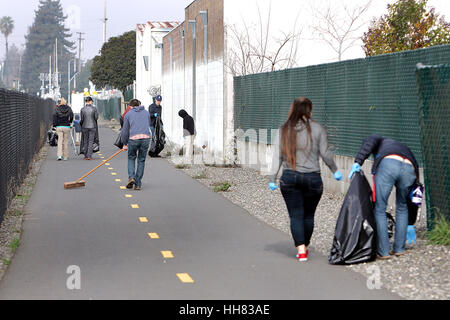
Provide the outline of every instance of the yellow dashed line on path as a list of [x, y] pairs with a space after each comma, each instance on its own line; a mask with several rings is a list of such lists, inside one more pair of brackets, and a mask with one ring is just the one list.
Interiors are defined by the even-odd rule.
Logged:
[[105, 163], [105, 166], [110, 166], [110, 163]]
[[122, 190], [126, 190], [126, 186], [120, 186], [121, 191]]
[[114, 181], [118, 182], [121, 182], [121, 179], [117, 179]]
[[139, 209], [139, 205], [137, 204], [131, 204], [131, 208], [135, 209]]
[[167, 259], [171, 259], [175, 257], [174, 256], [172, 252], [170, 251], [161, 251], [162, 256]]
[[117, 173], [111, 173], [112, 176], [117, 176]]
[[190, 276], [189, 274], [185, 273], [180, 273], [178, 274], [177, 275], [177, 276], [180, 280], [181, 282], [186, 283], [194, 283], [194, 281]]
[[126, 194], [125, 197], [128, 198], [132, 198], [133, 196], [129, 194]]
[[148, 233], [149, 237], [152, 239], [160, 239], [160, 236], [156, 233]]
[[114, 170], [114, 168], [110, 167], [109, 166], [108, 170]]
[[141, 223], [148, 223], [148, 221], [149, 223], [148, 218], [144, 217], [140, 217], [139, 220]]

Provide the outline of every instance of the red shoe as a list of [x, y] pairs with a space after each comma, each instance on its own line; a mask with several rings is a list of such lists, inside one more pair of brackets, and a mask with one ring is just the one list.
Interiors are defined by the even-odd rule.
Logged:
[[297, 259], [301, 262], [306, 262], [308, 259], [309, 250], [307, 250], [306, 253], [302, 254], [297, 254]]

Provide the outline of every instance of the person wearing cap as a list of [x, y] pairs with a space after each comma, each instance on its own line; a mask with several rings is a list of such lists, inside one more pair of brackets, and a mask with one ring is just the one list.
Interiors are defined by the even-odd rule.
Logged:
[[162, 96], [158, 94], [155, 98], [155, 102], [149, 107], [149, 111], [151, 119], [151, 123], [150, 128], [153, 136], [155, 133], [156, 122], [158, 118], [162, 119], [162, 106], [161, 104], [162, 100]]
[[[399, 256], [405, 254], [405, 245], [407, 238], [407, 233], [411, 235], [411, 229], [415, 228], [409, 218], [408, 203], [408, 199], [411, 187], [419, 181], [419, 165], [412, 152], [406, 145], [398, 141], [375, 134], [364, 139], [361, 149], [355, 158], [355, 162], [350, 172], [349, 179], [352, 178], [355, 172], [360, 172], [361, 167], [372, 153], [374, 157], [374, 163], [372, 169], [372, 173], [374, 177], [375, 220], [377, 229], [378, 249], [378, 258], [385, 260], [391, 258], [391, 255]], [[396, 188], [396, 215], [395, 238], [392, 251], [390, 251], [390, 246], [386, 214], [387, 203], [394, 185]]]
[[96, 138], [98, 127], [97, 129], [98, 113], [97, 109], [93, 105], [93, 99], [90, 97], [86, 97], [85, 100], [86, 105], [82, 108], [80, 113], [81, 115], [80, 123], [82, 128], [82, 140], [80, 148], [80, 153], [83, 153], [85, 156], [84, 160], [93, 160], [92, 156], [93, 152], [94, 142]]

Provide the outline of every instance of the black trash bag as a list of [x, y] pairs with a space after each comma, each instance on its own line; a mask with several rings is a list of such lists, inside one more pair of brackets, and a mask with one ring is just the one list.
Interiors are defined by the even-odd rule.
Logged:
[[48, 144], [52, 147], [57, 147], [58, 145], [58, 135], [55, 131], [50, 130], [47, 134], [48, 140]]
[[155, 126], [155, 133], [152, 137], [151, 145], [149, 151], [149, 156], [153, 158], [154, 158], [158, 157], [160, 153], [164, 150], [166, 142], [166, 136], [164, 131], [162, 127], [163, 125], [161, 120], [159, 117], [156, 119]]
[[114, 145], [120, 149], [123, 149], [124, 145], [122, 141], [122, 131], [120, 131], [117, 137], [115, 143], [114, 141]]
[[372, 199], [372, 191], [370, 185], [362, 172], [355, 174], [343, 203], [340, 214], [338, 218], [332, 247], [329, 258], [329, 263], [333, 265], [346, 265], [372, 261], [376, 259], [377, 248], [376, 235], [376, 227], [374, 215], [374, 207]]

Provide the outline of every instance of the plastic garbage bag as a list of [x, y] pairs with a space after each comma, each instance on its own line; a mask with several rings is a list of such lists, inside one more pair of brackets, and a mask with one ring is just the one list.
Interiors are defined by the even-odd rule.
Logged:
[[163, 125], [161, 119], [158, 117], [155, 124], [155, 133], [152, 137], [151, 145], [149, 151], [149, 156], [153, 158], [158, 157], [160, 153], [164, 150], [166, 142], [166, 137], [165, 133], [163, 129]]
[[337, 221], [333, 243], [329, 258], [329, 263], [335, 265], [345, 265], [372, 261], [375, 260], [377, 251], [376, 248], [376, 227], [374, 215], [374, 207], [372, 199], [372, 191], [370, 185], [367, 180], [362, 171], [355, 174], [346, 196]]
[[58, 133], [57, 135], [56, 131], [50, 130], [47, 134], [48, 140], [48, 144], [52, 147], [57, 147], [58, 145]]

